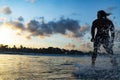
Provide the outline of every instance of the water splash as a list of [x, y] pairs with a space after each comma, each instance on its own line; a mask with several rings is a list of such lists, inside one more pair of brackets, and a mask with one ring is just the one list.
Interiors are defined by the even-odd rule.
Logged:
[[[77, 64], [74, 64], [75, 69], [72, 74], [74, 75], [72, 76], [74, 76], [78, 79], [92, 79], [93, 80], [100, 79], [104, 80], [109, 79], [116, 80], [120, 80], [120, 69], [119, 66], [120, 68], [119, 64], [118, 66], [112, 66], [111, 64], [111, 68], [109, 64], [109, 67], [107, 64], [103, 66], [102, 67], [97, 65], [98, 66], [92, 67], [91, 65], [87, 65], [79, 64], [75, 63]], [[120, 62], [118, 59], [117, 58], [118, 62]]]

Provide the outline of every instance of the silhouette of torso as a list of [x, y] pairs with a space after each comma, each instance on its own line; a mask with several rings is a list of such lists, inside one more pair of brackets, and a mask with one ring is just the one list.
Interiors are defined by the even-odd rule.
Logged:
[[95, 27], [96, 29], [97, 27], [97, 32], [95, 38], [99, 38], [97, 37], [102, 38], [106, 38], [110, 37], [109, 33], [109, 29], [110, 30], [112, 26], [112, 22], [108, 19], [96, 19], [93, 23], [93, 24]]

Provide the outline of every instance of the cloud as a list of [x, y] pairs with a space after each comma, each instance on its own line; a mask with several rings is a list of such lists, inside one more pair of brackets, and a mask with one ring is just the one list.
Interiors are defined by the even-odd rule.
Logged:
[[15, 29], [18, 30], [26, 32], [24, 33], [29, 33], [26, 38], [30, 39], [32, 36], [37, 37], [42, 37], [40, 38], [49, 37], [55, 34], [61, 34], [63, 36], [71, 38], [80, 38], [84, 36], [89, 29], [89, 26], [88, 25], [80, 26], [78, 21], [77, 20], [66, 18], [68, 19], [60, 18], [60, 19], [56, 21], [52, 21], [45, 23], [44, 20], [44, 18], [42, 22], [38, 19], [36, 20], [37, 19], [33, 20], [28, 21], [30, 22], [24, 23], [23, 24], [24, 18], [21, 16], [16, 19], [18, 20], [14, 20], [8, 21], [10, 20], [5, 21], [4, 24], [15, 30]]
[[21, 15], [19, 18], [18, 16], [18, 21], [24, 21], [24, 19]]
[[107, 12], [111, 12], [116, 9], [118, 8], [116, 6], [112, 6], [110, 7], [109, 7], [105, 9]]
[[25, 30], [25, 28], [24, 24], [20, 23], [22, 22], [16, 21], [8, 21], [10, 22], [5, 22], [4, 25], [6, 25], [6, 26], [16, 30], [17, 28], [17, 30], [21, 30], [21, 31]]
[[[61, 19], [55, 22], [56, 21], [51, 21], [47, 23], [40, 23], [40, 22], [36, 20], [32, 20], [27, 23], [27, 30], [33, 34], [31, 35], [35, 35], [38, 36], [36, 35], [45, 36], [49, 36], [53, 34], [57, 34], [68, 35], [67, 31], [71, 32], [73, 35], [78, 34], [80, 31], [80, 26], [77, 20], [69, 19], [70, 18], [66, 19]], [[74, 37], [76, 37], [75, 35]]]
[[42, 24], [39, 22], [35, 20], [31, 20], [31, 21], [27, 23], [27, 30], [30, 32], [32, 36], [50, 36], [48, 35], [52, 34], [52, 32], [51, 27], [50, 27], [46, 24]]
[[93, 50], [93, 46], [92, 43], [88, 42], [81, 44], [79, 47], [80, 50], [83, 51], [89, 51]]
[[73, 13], [70, 15], [75, 16], [79, 16], [81, 14], [79, 13]]
[[56, 24], [56, 26], [53, 26], [54, 32], [59, 32], [57, 33], [65, 34], [67, 30], [74, 33], [78, 32], [78, 31], [80, 27], [79, 23], [77, 22], [79, 21], [74, 20], [67, 18], [69, 19], [62, 19], [58, 21], [54, 24]]
[[83, 25], [85, 26], [81, 26], [80, 31], [81, 32], [85, 32], [89, 30], [91, 28], [87, 25]]
[[76, 46], [74, 44], [68, 43], [69, 44], [65, 45], [65, 48], [70, 49], [74, 49]]
[[7, 14], [5, 15], [10, 15], [12, 13], [11, 9], [7, 6], [4, 6], [0, 8], [0, 13]]
[[25, 0], [31, 3], [34, 3], [38, 0]]
[[83, 25], [82, 27], [81, 25], [79, 29], [78, 32], [77, 32], [71, 36], [75, 37], [79, 37], [78, 38], [82, 37], [87, 33], [90, 31], [90, 26], [88, 25]]

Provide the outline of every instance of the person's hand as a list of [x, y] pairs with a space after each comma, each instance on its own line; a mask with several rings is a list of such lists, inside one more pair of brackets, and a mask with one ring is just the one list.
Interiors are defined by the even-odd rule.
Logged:
[[94, 38], [93, 39], [92, 37], [91, 42], [94, 42]]

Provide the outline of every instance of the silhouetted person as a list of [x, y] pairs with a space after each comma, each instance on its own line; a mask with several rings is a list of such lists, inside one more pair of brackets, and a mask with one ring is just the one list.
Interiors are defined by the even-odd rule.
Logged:
[[[107, 53], [111, 55], [111, 61], [112, 63], [114, 59], [113, 58], [113, 51], [112, 47], [113, 49], [114, 37], [115, 37], [114, 30], [114, 26], [111, 20], [110, 20], [106, 17], [110, 15], [111, 14], [104, 12], [106, 11], [101, 10], [99, 11], [98, 11], [97, 15], [97, 19], [93, 21], [91, 31], [92, 38], [91, 41], [94, 42], [94, 51], [92, 55], [92, 64], [94, 67], [95, 63], [95, 62], [97, 55], [99, 47], [100, 49], [101, 43], [105, 49]], [[97, 31], [94, 30], [98, 29], [97, 30]]]

